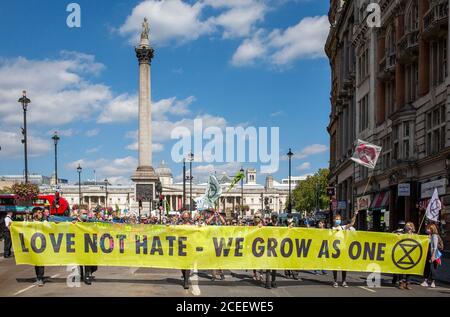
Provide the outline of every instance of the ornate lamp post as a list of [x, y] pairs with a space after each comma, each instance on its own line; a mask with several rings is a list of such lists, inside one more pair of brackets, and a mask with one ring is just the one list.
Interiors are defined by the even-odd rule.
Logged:
[[79, 208], [81, 208], [81, 203], [82, 199], [81, 194], [81, 176], [82, 168], [80, 164], [79, 164], [77, 168], [78, 175], [79, 195]]
[[291, 191], [291, 161], [293, 154], [290, 148], [289, 151], [287, 154], [287, 155], [289, 159], [289, 177], [288, 181], [289, 187], [288, 206], [288, 213], [290, 213], [292, 212], [292, 208]]
[[26, 92], [25, 89], [23, 92], [23, 96], [17, 101], [22, 104], [23, 112], [23, 116], [24, 126], [22, 129], [23, 138], [22, 142], [24, 145], [24, 150], [25, 170], [25, 183], [28, 183], [28, 168], [27, 147], [27, 125], [26, 116], [28, 104], [30, 104], [31, 100], [26, 96]]
[[55, 181], [55, 185], [58, 185], [58, 179], [57, 162], [57, 146], [60, 139], [60, 138], [55, 130], [53, 137], [52, 138], [54, 142], [54, 163]]

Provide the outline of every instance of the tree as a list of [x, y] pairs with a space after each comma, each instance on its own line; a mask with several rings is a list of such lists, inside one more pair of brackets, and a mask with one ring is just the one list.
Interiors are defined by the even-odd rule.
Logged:
[[293, 206], [295, 210], [310, 212], [316, 209], [317, 201], [318, 196], [318, 205], [319, 209], [324, 209], [328, 208], [329, 204], [329, 197], [327, 196], [326, 189], [328, 185], [328, 181], [329, 169], [319, 169], [314, 175], [308, 176], [306, 180], [300, 182], [294, 190], [292, 195], [293, 201]]

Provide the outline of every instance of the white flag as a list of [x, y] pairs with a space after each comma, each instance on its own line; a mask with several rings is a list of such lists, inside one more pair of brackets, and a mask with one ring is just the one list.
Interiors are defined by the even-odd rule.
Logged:
[[430, 220], [437, 222], [439, 221], [439, 211], [442, 209], [442, 205], [440, 200], [437, 188], [435, 188], [431, 199], [427, 207], [426, 212], [426, 217]]
[[352, 158], [351, 159], [357, 163], [372, 169], [374, 169], [377, 163], [377, 161], [381, 152], [382, 148], [373, 144], [360, 140], [359, 140]]

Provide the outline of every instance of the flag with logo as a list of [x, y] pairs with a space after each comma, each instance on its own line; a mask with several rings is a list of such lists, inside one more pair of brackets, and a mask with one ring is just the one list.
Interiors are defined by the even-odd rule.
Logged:
[[374, 169], [377, 163], [380, 154], [382, 149], [382, 147], [360, 140], [359, 139], [356, 147], [352, 159], [355, 162], [359, 164], [367, 167], [371, 169]]
[[427, 219], [437, 222], [439, 221], [439, 213], [442, 208], [442, 205], [439, 196], [437, 188], [435, 188], [431, 199], [427, 207], [426, 211], [426, 215]]
[[232, 189], [233, 189], [235, 185], [245, 178], [245, 174], [243, 172], [239, 171], [238, 174], [235, 175], [227, 191], [228, 192]]
[[197, 204], [197, 209], [200, 211], [211, 208], [214, 208], [214, 205], [216, 201], [220, 196], [222, 193], [222, 189], [216, 177], [216, 176], [211, 174], [209, 177], [208, 183], [206, 189], [206, 191], [204, 195], [195, 199], [195, 201]]

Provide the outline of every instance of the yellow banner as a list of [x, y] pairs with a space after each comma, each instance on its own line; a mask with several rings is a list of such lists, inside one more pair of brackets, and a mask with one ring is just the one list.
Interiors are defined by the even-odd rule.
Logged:
[[232, 227], [160, 226], [95, 223], [48, 223], [14, 222], [11, 231], [16, 263], [46, 266], [72, 265], [125, 266], [184, 269], [244, 269], [341, 270], [367, 272], [378, 272], [423, 275], [429, 241], [427, 236], [368, 232], [276, 227]]

